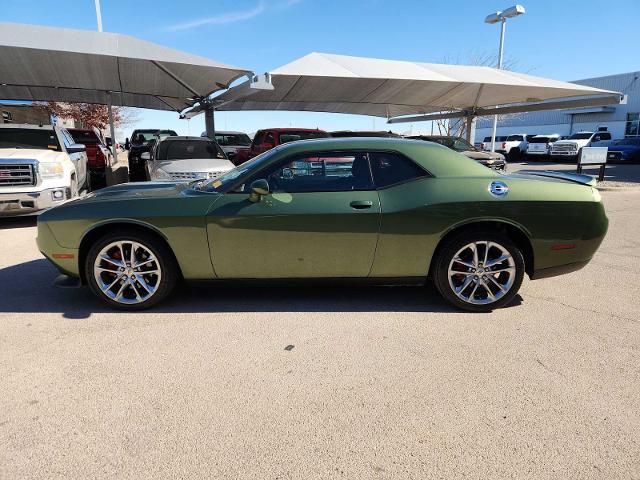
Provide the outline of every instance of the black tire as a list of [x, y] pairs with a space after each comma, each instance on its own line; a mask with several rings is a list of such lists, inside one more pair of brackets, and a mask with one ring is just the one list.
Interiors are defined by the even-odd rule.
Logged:
[[[495, 309], [503, 307], [511, 303], [516, 295], [522, 283], [525, 271], [525, 265], [522, 253], [509, 237], [500, 233], [483, 229], [462, 232], [448, 240], [440, 249], [434, 261], [434, 267], [432, 271], [434, 283], [443, 298], [453, 305], [461, 309], [474, 312], [489, 312]], [[457, 253], [468, 244], [487, 241], [497, 244], [506, 250], [513, 258], [515, 270], [512, 284], [505, 294], [491, 303], [479, 304], [463, 301], [454, 291], [449, 281], [448, 270], [450, 264]]]
[[[91, 247], [86, 256], [84, 263], [85, 277], [89, 286], [94, 294], [109, 306], [123, 310], [142, 310], [150, 308], [164, 300], [173, 290], [180, 275], [177, 263], [173, 254], [163, 241], [153, 234], [138, 230], [118, 229], [99, 238]], [[147, 299], [138, 303], [130, 304], [121, 303], [110, 298], [100, 289], [94, 275], [94, 263], [100, 252], [110, 244], [117, 241], [128, 242], [136, 242], [152, 253], [156, 258], [160, 268], [161, 276], [154, 293]]]

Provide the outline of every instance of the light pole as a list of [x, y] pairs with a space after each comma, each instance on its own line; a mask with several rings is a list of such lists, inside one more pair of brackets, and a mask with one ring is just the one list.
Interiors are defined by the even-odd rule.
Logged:
[[[492, 24], [501, 23], [501, 28], [499, 49], [498, 62], [498, 69], [502, 69], [504, 44], [504, 37], [507, 18], [512, 18], [525, 13], [525, 8], [519, 4], [508, 8], [504, 11], [499, 11], [488, 15], [485, 19], [485, 23]], [[495, 152], [495, 140], [497, 128], [497, 115], [494, 115], [492, 133], [491, 151]]]

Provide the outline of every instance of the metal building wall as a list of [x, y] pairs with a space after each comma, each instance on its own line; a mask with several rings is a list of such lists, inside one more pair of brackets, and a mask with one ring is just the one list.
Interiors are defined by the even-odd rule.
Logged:
[[[621, 127], [618, 122], [626, 122], [626, 113], [635, 113], [640, 112], [640, 71], [574, 81], [574, 83], [620, 92], [627, 95], [627, 104], [613, 106], [614, 112], [585, 113], [573, 115], [573, 132], [584, 129], [589, 125], [599, 126], [604, 124], [619, 131]], [[517, 133], [518, 129], [524, 133], [533, 133], [532, 128], [538, 130], [550, 130], [559, 129], [568, 131], [572, 121], [572, 115], [567, 114], [566, 111], [559, 111], [535, 112], [509, 115], [499, 119], [498, 126], [499, 134]], [[487, 134], [485, 129], [490, 129], [492, 120], [490, 117], [478, 118], [477, 125], [476, 139]]]

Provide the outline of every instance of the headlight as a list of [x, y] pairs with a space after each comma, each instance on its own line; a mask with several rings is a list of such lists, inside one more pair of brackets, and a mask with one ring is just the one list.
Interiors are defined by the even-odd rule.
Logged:
[[62, 178], [64, 175], [64, 171], [63, 167], [61, 163], [39, 163], [38, 168], [40, 175], [44, 178]]
[[157, 169], [156, 171], [155, 169], [154, 175], [155, 179], [162, 180], [170, 180], [171, 178], [171, 176], [165, 171], [161, 169]]

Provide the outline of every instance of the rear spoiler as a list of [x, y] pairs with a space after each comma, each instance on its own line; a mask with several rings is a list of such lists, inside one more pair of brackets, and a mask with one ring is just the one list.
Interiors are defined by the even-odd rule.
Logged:
[[592, 187], [595, 187], [597, 182], [595, 178], [589, 175], [567, 172], [547, 170], [519, 170], [514, 174], [519, 174], [537, 176], [559, 179]]

